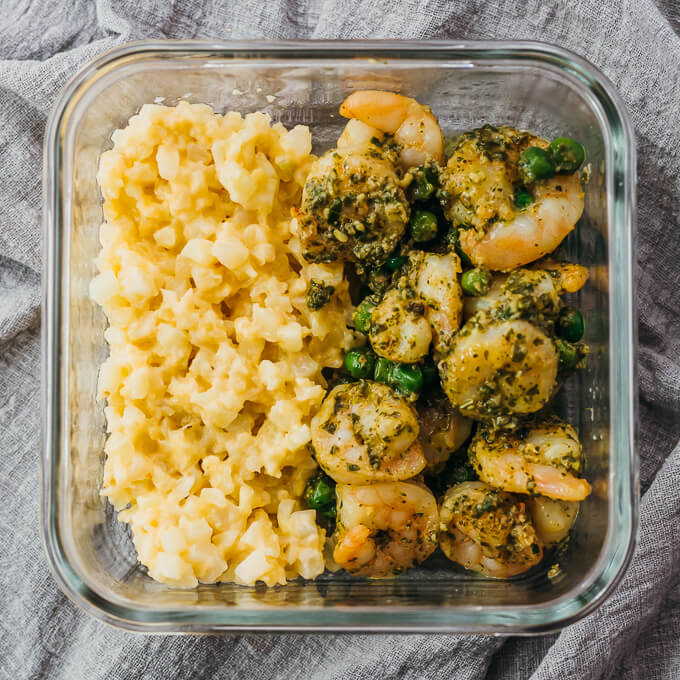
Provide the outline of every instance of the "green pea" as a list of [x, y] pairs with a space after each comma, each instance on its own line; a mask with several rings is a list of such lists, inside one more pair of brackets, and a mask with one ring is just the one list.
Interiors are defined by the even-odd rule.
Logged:
[[372, 296], [367, 297], [358, 305], [353, 314], [353, 323], [355, 329], [363, 333], [368, 333], [370, 328], [371, 318], [372, 312], [377, 303]]
[[559, 351], [559, 369], [568, 371], [575, 369], [578, 364], [584, 356], [579, 346], [572, 344], [561, 339], [556, 339], [556, 343]]
[[414, 184], [413, 195], [414, 200], [427, 200], [434, 193], [436, 179], [432, 170], [430, 167], [425, 167], [418, 176]]
[[386, 261], [385, 265], [391, 272], [395, 272], [408, 262], [408, 256], [392, 256]]
[[413, 192], [413, 196], [415, 200], [426, 200], [431, 196], [435, 189], [434, 185], [427, 181], [427, 180], [424, 176], [419, 179], [415, 185]]
[[378, 382], [387, 383], [389, 379], [390, 372], [393, 362], [383, 357], [379, 357], [375, 363], [374, 372], [374, 380]]
[[521, 210], [525, 209], [531, 205], [534, 201], [531, 193], [525, 190], [518, 190], [515, 196], [515, 204], [517, 208]]
[[437, 218], [432, 212], [424, 210], [419, 210], [412, 216], [410, 228], [412, 238], [417, 242], [425, 242], [434, 239], [437, 235]]
[[320, 472], [308, 480], [304, 492], [304, 499], [307, 507], [328, 512], [329, 507], [335, 509], [335, 485], [332, 479]]
[[556, 171], [554, 163], [548, 152], [538, 147], [529, 147], [521, 154], [518, 165], [519, 174], [523, 184], [529, 185], [539, 179], [546, 179], [554, 176]]
[[492, 276], [487, 270], [480, 268], [476, 268], [465, 271], [461, 278], [461, 287], [466, 295], [475, 297], [484, 295], [489, 291], [492, 280]]
[[551, 142], [548, 150], [555, 164], [556, 172], [561, 173], [572, 173], [579, 169], [585, 159], [585, 151], [583, 146], [571, 137], [559, 137]]
[[420, 393], [423, 386], [423, 375], [420, 366], [400, 363], [396, 363], [390, 368], [388, 381], [390, 385], [402, 394]]
[[375, 364], [375, 357], [370, 348], [365, 347], [355, 349], [350, 351], [345, 355], [344, 362], [345, 367], [352, 377], [359, 379], [366, 378], [373, 373]]
[[583, 337], [584, 331], [584, 319], [580, 311], [573, 307], [566, 307], [561, 310], [557, 323], [557, 333], [559, 337], [569, 342], [577, 342]]

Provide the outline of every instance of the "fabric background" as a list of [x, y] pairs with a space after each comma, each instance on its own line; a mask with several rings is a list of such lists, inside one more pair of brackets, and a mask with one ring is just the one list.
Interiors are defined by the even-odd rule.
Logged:
[[[671, 679], [680, 677], [680, 338], [680, 11], [676, 0], [573, 0], [567, 3], [544, 0], [425, 0], [372, 0], [350, 4], [341, 0], [141, 1], [137, 0], [0, 0], [0, 498], [0, 677], [5, 678], [297, 678], [561, 678]], [[39, 540], [39, 385], [41, 144], [48, 110], [66, 79], [95, 54], [129, 40], [148, 37], [245, 38], [398, 37], [402, 38], [539, 39], [573, 49], [599, 66], [618, 88], [631, 112], [639, 148], [639, 222], [640, 444], [642, 491], [640, 541], [632, 566], [619, 588], [600, 610], [558, 635], [519, 639], [474, 636], [254, 635], [211, 637], [140, 636], [117, 631], [82, 614], [60, 592], [47, 571]]]

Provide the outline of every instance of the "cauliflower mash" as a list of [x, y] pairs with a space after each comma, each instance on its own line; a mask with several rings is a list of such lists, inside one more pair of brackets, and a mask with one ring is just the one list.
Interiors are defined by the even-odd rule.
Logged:
[[[102, 155], [98, 179], [104, 199], [105, 220], [100, 233], [102, 247], [90, 293], [109, 317], [106, 337], [110, 350], [99, 376], [99, 397], [106, 399], [107, 436], [103, 492], [131, 528], [139, 559], [154, 579], [177, 587], [223, 581], [276, 585], [298, 576], [313, 578], [324, 570], [324, 533], [301, 501], [305, 483], [316, 468], [310, 449], [310, 420], [326, 395], [322, 367], [340, 367], [344, 350], [353, 345], [347, 317], [351, 307], [342, 263], [308, 264], [290, 210], [298, 203], [312, 161], [310, 131], [301, 125], [289, 130], [260, 113], [216, 115], [208, 106], [182, 103], [175, 107], [147, 105], [113, 136], [113, 148]], [[329, 302], [314, 312], [305, 302], [311, 279], [334, 289]]]

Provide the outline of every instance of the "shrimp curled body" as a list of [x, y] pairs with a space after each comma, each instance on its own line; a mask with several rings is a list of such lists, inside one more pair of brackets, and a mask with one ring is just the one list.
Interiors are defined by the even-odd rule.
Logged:
[[450, 351], [438, 365], [443, 387], [453, 406], [458, 408], [463, 415], [477, 419], [484, 419], [507, 414], [527, 414], [535, 412], [544, 406], [554, 392], [559, 361], [558, 354], [552, 341], [543, 330], [529, 322], [521, 319], [501, 320], [487, 320], [483, 323], [478, 323], [476, 317], [467, 323], [455, 338]]
[[422, 105], [414, 99], [392, 92], [373, 90], [356, 91], [346, 98], [340, 108], [340, 114], [345, 117], [358, 120], [385, 133], [392, 135], [400, 148], [400, 163], [405, 168], [421, 165], [429, 159], [442, 161], [444, 144], [442, 132], [436, 119], [428, 107]]
[[439, 518], [436, 501], [430, 490], [419, 484], [406, 482], [391, 482], [366, 485], [354, 485], [340, 484], [336, 487], [337, 505], [337, 527], [335, 536], [337, 540], [333, 556], [336, 562], [348, 571], [361, 576], [376, 577], [385, 577], [400, 573], [407, 568], [415, 566], [427, 558], [437, 546]]
[[412, 406], [385, 384], [369, 381], [338, 385], [329, 392], [311, 423], [312, 441], [318, 463], [335, 482], [361, 484], [380, 481], [392, 481], [408, 479], [420, 473], [426, 465], [426, 459], [421, 446], [417, 439], [419, 431], [417, 415]]
[[468, 452], [470, 460], [482, 480], [493, 486], [510, 492], [540, 495], [553, 499], [567, 501], [581, 501], [589, 495], [591, 488], [587, 481], [576, 475], [581, 472], [583, 465], [582, 449], [574, 428], [555, 416], [531, 423], [521, 431], [493, 431], [486, 425], [481, 426], [471, 443]]
[[409, 363], [417, 361], [428, 354], [431, 342], [435, 352], [441, 354], [447, 350], [460, 325], [463, 306], [461, 289], [457, 276], [461, 270], [459, 259], [455, 253], [443, 254], [412, 252], [404, 273], [392, 288], [388, 290], [381, 301], [372, 312], [369, 337], [373, 348], [379, 355], [393, 361]]
[[440, 545], [446, 556], [466, 568], [490, 577], [507, 578], [521, 574], [540, 562], [542, 558], [542, 547], [524, 503], [519, 497], [492, 488], [481, 482], [464, 482], [449, 489], [445, 495], [440, 510]]
[[545, 149], [548, 145], [545, 140], [514, 128], [486, 126], [467, 133], [460, 137], [443, 173], [445, 213], [454, 226], [460, 227], [460, 245], [474, 265], [497, 271], [508, 271], [534, 261], [553, 251], [574, 227], [583, 212], [584, 200], [578, 174], [559, 174], [549, 179], [535, 181], [526, 191], [531, 192], [532, 204], [520, 209], [515, 202], [516, 187], [519, 183], [518, 161], [521, 154], [529, 145]]

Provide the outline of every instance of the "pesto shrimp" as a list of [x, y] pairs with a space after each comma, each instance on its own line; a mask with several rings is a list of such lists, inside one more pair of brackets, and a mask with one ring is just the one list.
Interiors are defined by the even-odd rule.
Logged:
[[495, 319], [479, 313], [468, 321], [454, 338], [449, 351], [438, 364], [442, 386], [452, 405], [460, 410], [463, 415], [480, 420], [501, 416], [530, 414], [542, 408], [552, 396], [556, 386], [559, 356], [552, 339], [539, 327], [524, 319]]
[[488, 293], [482, 296], [466, 296], [464, 300], [464, 316], [468, 318], [480, 311], [491, 312], [494, 308], [498, 309], [497, 316], [511, 317], [544, 315], [555, 316], [562, 306], [561, 296], [565, 293], [573, 293], [580, 289], [588, 279], [588, 270], [581, 265], [569, 263], [558, 263], [551, 261], [542, 261], [529, 268], [516, 269], [509, 274], [494, 274]]
[[362, 266], [380, 266], [394, 249], [405, 231], [411, 212], [393, 161], [385, 151], [373, 141], [366, 140], [364, 126], [353, 125], [343, 135], [341, 146], [326, 153], [313, 164], [303, 189], [301, 207], [298, 217], [299, 232], [304, 250], [304, 257], [310, 262], [329, 262], [339, 259], [352, 261]]
[[523, 573], [540, 562], [543, 550], [530, 516], [521, 497], [495, 489], [481, 482], [464, 482], [451, 488], [446, 492], [440, 508], [440, 545], [446, 557], [466, 568], [490, 577], [507, 578]]
[[468, 455], [471, 463], [482, 481], [505, 491], [544, 496], [551, 499], [569, 501], [581, 501], [589, 495], [591, 488], [587, 481], [579, 477], [583, 467], [582, 449], [574, 428], [554, 415], [532, 422], [520, 430], [510, 431], [494, 430], [485, 424], [480, 427], [470, 445]]
[[522, 181], [519, 167], [520, 155], [530, 146], [545, 150], [549, 143], [527, 132], [504, 126], [497, 128], [488, 125], [460, 136], [442, 176], [444, 190], [441, 194], [445, 215], [458, 228], [461, 248], [475, 265], [498, 271], [508, 271], [534, 261], [553, 251], [574, 227], [583, 212], [584, 200], [578, 173], [560, 174], [544, 179], [538, 179], [522, 189], [522, 201], [518, 200], [518, 188]]
[[411, 405], [385, 384], [369, 381], [338, 385], [329, 392], [311, 423], [311, 436], [318, 463], [335, 482], [358, 484], [382, 481], [395, 481], [411, 478], [423, 470], [427, 462], [418, 439], [419, 427], [417, 414]]
[[367, 485], [340, 484], [336, 486], [337, 507], [336, 543], [333, 554], [334, 560], [346, 570], [357, 575], [378, 578], [397, 574], [424, 561], [436, 549], [439, 520], [436, 500], [430, 491], [421, 484], [402, 482], [384, 482]]
[[568, 534], [575, 522], [579, 507], [579, 502], [575, 501], [570, 502], [552, 499], [541, 496], [534, 496], [527, 499], [527, 504], [538, 536], [545, 547], [551, 547], [560, 543]]
[[351, 119], [357, 119], [371, 127], [393, 136], [394, 141], [399, 145], [399, 158], [403, 169], [421, 165], [431, 159], [441, 163], [443, 156], [444, 142], [440, 126], [428, 106], [422, 105], [414, 99], [393, 92], [373, 90], [356, 91], [346, 98], [340, 107], [340, 114]]
[[412, 251], [409, 255], [409, 262], [393, 288], [389, 289], [381, 301], [372, 312], [369, 334], [371, 345], [377, 354], [393, 361], [412, 363], [428, 354], [431, 342], [436, 353], [442, 353], [448, 348], [460, 325], [462, 314], [462, 294], [457, 275], [461, 270], [459, 258], [455, 253], [439, 254]]
[[419, 440], [422, 446], [424, 454], [427, 460], [427, 471], [433, 473], [440, 473], [451, 455], [460, 448], [469, 436], [472, 428], [472, 421], [454, 410], [445, 395], [421, 400], [418, 406], [418, 412], [420, 425]]

